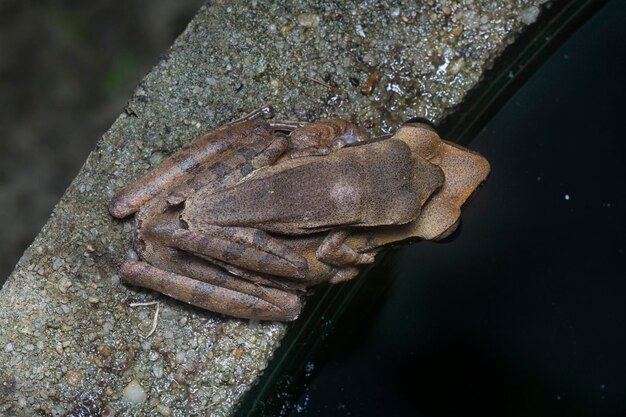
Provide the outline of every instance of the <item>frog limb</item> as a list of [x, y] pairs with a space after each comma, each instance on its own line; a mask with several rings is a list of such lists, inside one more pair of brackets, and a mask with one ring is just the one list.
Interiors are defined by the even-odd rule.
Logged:
[[269, 288], [258, 287], [249, 293], [238, 292], [222, 286], [218, 286], [154, 267], [145, 262], [129, 260], [121, 264], [120, 273], [124, 281], [131, 284], [152, 289], [184, 302], [212, 311], [237, 317], [264, 320], [294, 320], [298, 315], [301, 309], [301, 301], [297, 295], [285, 291]]
[[229, 263], [216, 259], [212, 258], [207, 261], [223, 268], [235, 277], [239, 277], [257, 285], [274, 288], [288, 290], [292, 292], [304, 292], [308, 287], [309, 282], [301, 279], [290, 281], [292, 280], [285, 280], [284, 277], [278, 277], [237, 267]]
[[[262, 296], [265, 292], [258, 292], [265, 288], [270, 288], [284, 290], [291, 293], [301, 293], [307, 288], [307, 282], [287, 281], [283, 278], [249, 271], [215, 259], [208, 259], [172, 247], [151, 245], [141, 253], [142, 259], [157, 268], [165, 270], [197, 280], [206, 282], [220, 287], [224, 287], [238, 292]], [[269, 291], [268, 296], [275, 293]]]
[[342, 266], [373, 263], [375, 259], [375, 255], [370, 253], [358, 253], [344, 243], [350, 234], [349, 230], [343, 229], [330, 231], [317, 250], [316, 255], [319, 260], [325, 263], [335, 266]]
[[292, 132], [289, 134], [290, 145], [285, 158], [296, 158], [308, 156], [321, 156], [326, 155], [349, 144], [365, 141], [370, 139], [369, 134], [352, 123], [339, 119], [333, 119], [324, 121], [309, 123], [296, 122], [290, 121], [270, 122], [271, 125], [283, 130]]
[[255, 170], [274, 163], [287, 149], [288, 141], [286, 137], [279, 136], [274, 138], [271, 142], [261, 141], [245, 148], [234, 150], [225, 160], [201, 167], [182, 185], [173, 189], [167, 198], [167, 203], [173, 206], [183, 203], [191, 195], [202, 188], [207, 187], [217, 190], [231, 186]]
[[341, 119], [332, 119], [308, 124], [300, 128], [293, 131], [290, 135], [290, 139], [298, 148], [302, 148], [314, 146], [323, 147], [332, 147], [336, 149], [345, 145], [369, 140], [371, 136], [364, 130], [351, 123]]
[[189, 173], [214, 159], [219, 160], [227, 152], [241, 146], [263, 140], [270, 140], [273, 136], [273, 130], [264, 118], [270, 116], [272, 112], [271, 106], [265, 106], [235, 121], [216, 129], [192, 142], [187, 146], [182, 148], [165, 160], [156, 168], [138, 180], [123, 189], [114, 196], [109, 205], [109, 211], [114, 217], [123, 218], [134, 213], [147, 201], [165, 189], [180, 181]]
[[274, 115], [274, 107], [270, 104], [264, 104], [264, 105], [239, 118], [220, 126], [218, 129], [224, 128], [228, 128], [241, 123], [261, 118], [268, 119], [272, 118]]
[[310, 147], [303, 149], [295, 150], [289, 153], [289, 158], [293, 159], [298, 158], [313, 156], [325, 156], [331, 154], [331, 149], [327, 147]]
[[339, 119], [334, 119], [325, 121], [309, 123], [305, 122], [284, 120], [282, 121], [273, 121], [269, 124], [276, 130], [290, 132], [290, 139], [292, 151], [288, 154], [290, 158], [295, 158], [309, 156], [324, 156], [335, 150], [352, 143], [364, 141], [370, 139], [369, 134], [355, 125], [346, 121]]
[[303, 127], [308, 124], [307, 122], [287, 120], [278, 120], [269, 122], [270, 126], [276, 130], [290, 132]]
[[327, 281], [331, 284], [334, 284], [350, 280], [356, 277], [360, 273], [360, 269], [356, 267], [347, 267], [337, 270], [336, 273]]
[[305, 278], [308, 267], [306, 259], [277, 239], [258, 229], [239, 227], [227, 227], [214, 226], [205, 227], [199, 232], [182, 229], [176, 230], [171, 237], [171, 243], [176, 247], [182, 250], [224, 261], [236, 266], [254, 271], [267, 273], [278, 276], [296, 279]]

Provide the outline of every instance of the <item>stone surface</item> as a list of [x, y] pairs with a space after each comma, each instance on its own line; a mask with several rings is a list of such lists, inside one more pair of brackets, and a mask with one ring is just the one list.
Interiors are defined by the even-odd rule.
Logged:
[[[227, 416], [262, 371], [286, 330], [285, 324], [248, 322], [201, 311], [150, 292], [120, 285], [116, 269], [125, 257], [136, 256], [131, 248], [130, 221], [116, 221], [109, 216], [105, 205], [117, 190], [144, 173], [177, 148], [206, 131], [266, 103], [273, 103], [280, 118], [309, 120], [333, 116], [355, 120], [378, 134], [390, 131], [410, 117], [424, 116], [437, 121], [461, 101], [490, 63], [523, 28], [530, 9], [543, 1], [423, 1], [414, 2], [338, 1], [318, 2], [315, 7], [285, 2], [215, 2], [202, 8], [183, 34], [139, 86], [123, 112], [97, 146], [0, 293], [0, 415], [52, 415], [200, 415]], [[125, 389], [131, 384], [145, 392], [146, 401], [124, 402]], [[155, 333], [148, 337], [156, 305], [134, 306], [130, 304], [160, 301], [159, 323]]]

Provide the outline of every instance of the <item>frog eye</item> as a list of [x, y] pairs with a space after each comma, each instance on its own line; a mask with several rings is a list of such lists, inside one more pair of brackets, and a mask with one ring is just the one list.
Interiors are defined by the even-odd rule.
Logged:
[[425, 124], [429, 126], [433, 129], [435, 129], [436, 128], [433, 122], [425, 118], [421, 117], [415, 117], [406, 121], [405, 124]]

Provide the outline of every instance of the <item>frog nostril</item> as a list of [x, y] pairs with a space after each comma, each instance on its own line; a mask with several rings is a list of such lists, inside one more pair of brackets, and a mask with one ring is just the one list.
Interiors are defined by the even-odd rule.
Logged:
[[405, 124], [425, 124], [429, 126], [433, 129], [437, 129], [433, 122], [425, 118], [421, 117], [415, 117], [406, 121]]

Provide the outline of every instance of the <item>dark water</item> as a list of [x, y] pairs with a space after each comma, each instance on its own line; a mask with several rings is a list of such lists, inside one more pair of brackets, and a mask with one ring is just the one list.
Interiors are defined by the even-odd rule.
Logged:
[[479, 414], [485, 416], [626, 416], [626, 134], [624, 129], [626, 56], [626, 1], [613, 0], [571, 37], [512, 98], [470, 145], [492, 161], [492, 176], [464, 212], [462, 232], [445, 244], [420, 243], [388, 255], [367, 279], [382, 278], [367, 295], [358, 297], [359, 313], [347, 314], [337, 324], [322, 364], [311, 361], [307, 367], [308, 382], [295, 407], [284, 414], [295, 416], [455, 416]]

